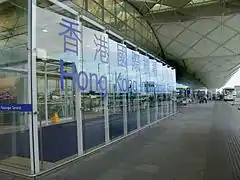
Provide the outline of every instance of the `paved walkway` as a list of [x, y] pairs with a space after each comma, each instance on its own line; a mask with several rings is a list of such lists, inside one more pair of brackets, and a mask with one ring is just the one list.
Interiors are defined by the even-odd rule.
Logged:
[[[72, 164], [61, 170], [39, 179], [44, 180], [136, 180], [233, 180], [238, 179], [240, 163], [240, 145], [239, 141], [240, 113], [236, 108], [230, 106], [223, 102], [210, 102], [207, 104], [195, 104], [188, 107], [180, 109], [180, 113], [153, 126], [144, 130], [140, 133], [108, 147], [88, 157], [86, 157], [73, 164]], [[0, 175], [1, 180], [9, 179]]]

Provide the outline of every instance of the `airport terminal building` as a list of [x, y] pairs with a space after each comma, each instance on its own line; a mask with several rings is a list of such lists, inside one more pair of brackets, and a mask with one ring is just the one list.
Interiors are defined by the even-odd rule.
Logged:
[[142, 129], [167, 117], [173, 115], [176, 111], [176, 70], [161, 59], [161, 49], [153, 31], [147, 22], [138, 18], [139, 14], [131, 5], [114, 0], [75, 0], [71, 1], [45, 0], [22, 0], [16, 1], [0, 0], [0, 43], [1, 47], [0, 72], [0, 170], [31, 176], [35, 176], [63, 165], [132, 134], [136, 133]]

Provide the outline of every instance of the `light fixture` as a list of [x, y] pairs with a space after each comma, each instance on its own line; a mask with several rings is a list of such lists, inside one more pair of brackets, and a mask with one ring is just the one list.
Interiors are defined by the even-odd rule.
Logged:
[[42, 32], [47, 33], [48, 31], [48, 26], [44, 26], [42, 29]]

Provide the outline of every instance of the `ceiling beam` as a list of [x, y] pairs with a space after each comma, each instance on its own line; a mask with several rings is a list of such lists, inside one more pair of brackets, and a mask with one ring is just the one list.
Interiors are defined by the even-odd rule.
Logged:
[[227, 15], [235, 13], [240, 12], [240, 4], [238, 5], [230, 5], [236, 2], [238, 2], [238, 0], [232, 0], [224, 3], [221, 1], [213, 1], [212, 3], [199, 5], [197, 6], [191, 6], [175, 9], [166, 10], [162, 11], [154, 11], [143, 16], [144, 19], [147, 20], [152, 23], [163, 23], [174, 22], [185, 21], [194, 20], [194, 19], [207, 17], [218, 16]]
[[[166, 59], [165, 53], [158, 37], [155, 31], [150, 22], [146, 20], [147, 24], [149, 25], [153, 32], [155, 37], [157, 40], [158, 44], [160, 48], [160, 51], [159, 56], [163, 58], [164, 59]], [[127, 2], [128, 3], [139, 12], [140, 15], [143, 16], [143, 13], [139, 11], [139, 10], [136, 6], [135, 7], [133, 3], [132, 3], [128, 0], [126, 0]]]

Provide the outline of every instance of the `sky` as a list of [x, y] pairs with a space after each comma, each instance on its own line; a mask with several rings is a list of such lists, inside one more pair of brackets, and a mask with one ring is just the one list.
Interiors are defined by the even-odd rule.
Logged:
[[227, 87], [234, 87], [236, 85], [240, 85], [240, 68], [232, 77], [222, 88]]

